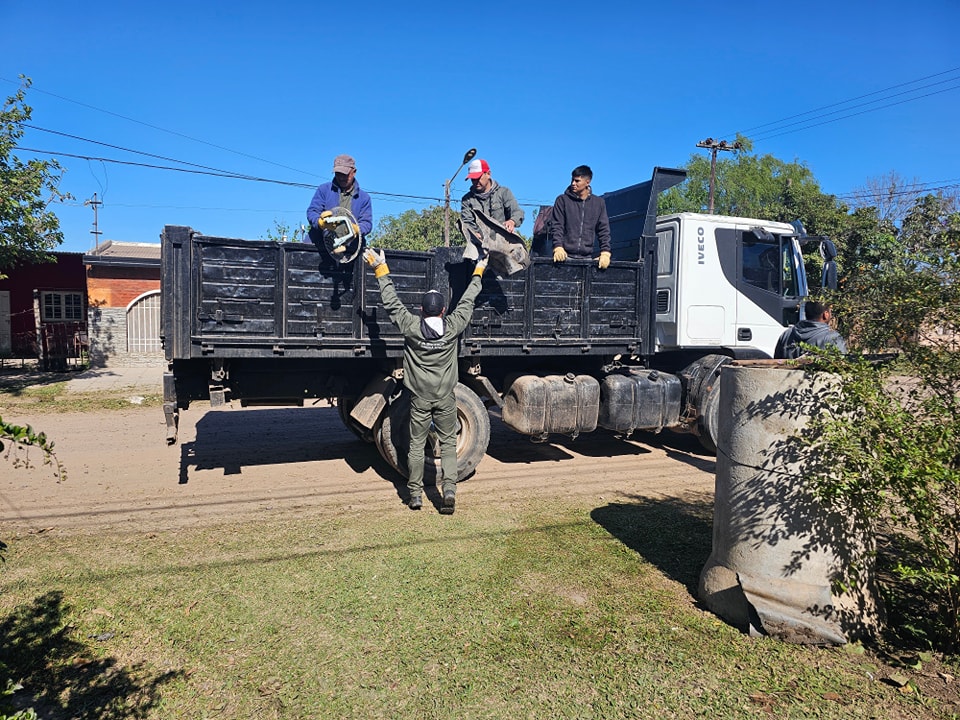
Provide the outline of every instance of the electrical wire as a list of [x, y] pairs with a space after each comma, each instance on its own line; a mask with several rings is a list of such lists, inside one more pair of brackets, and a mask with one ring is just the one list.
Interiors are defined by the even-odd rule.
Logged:
[[[960, 89], [960, 83], [958, 85], [929, 93], [880, 106], [845, 115], [821, 122], [810, 124], [803, 127], [778, 132], [770, 131], [774, 134], [762, 134], [756, 138], [759, 141], [767, 140], [796, 132], [831, 123], [883, 109], [903, 104], [942, 93]], [[830, 113], [821, 117], [826, 117], [836, 113]], [[952, 80], [960, 80], [960, 78], [953, 78]]]
[[[927, 80], [936, 77], [955, 72], [960, 71], [960, 67], [956, 67], [944, 71], [925, 76], [909, 81], [893, 85], [886, 88], [861, 95], [842, 101], [818, 107], [811, 110], [796, 114], [777, 120], [748, 128], [739, 132], [744, 135], [759, 129], [780, 124], [793, 119], [819, 112], [823, 110], [844, 105], [859, 100]], [[735, 135], [735, 132], [724, 135]], [[887, 99], [882, 97], [880, 100]]]
[[[30, 92], [38, 92], [68, 102], [131, 122], [162, 132], [228, 152], [261, 162], [315, 177], [320, 176], [315, 173], [288, 166], [200, 139], [139, 120], [50, 92], [43, 90], [31, 84]], [[8, 78], [0, 77], [1, 80], [15, 84], [21, 84]]]

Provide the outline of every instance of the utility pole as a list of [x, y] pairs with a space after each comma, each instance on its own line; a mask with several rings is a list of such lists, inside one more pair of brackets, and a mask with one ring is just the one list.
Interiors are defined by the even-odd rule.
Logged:
[[95, 236], [95, 249], [99, 251], [99, 235], [103, 233], [98, 228], [98, 207], [103, 204], [97, 197], [97, 193], [95, 192], [92, 198], [84, 201], [84, 205], [92, 206], [94, 213], [94, 217], [93, 230], [89, 231]]
[[708, 214], [714, 214], [714, 194], [716, 167], [717, 151], [736, 151], [742, 149], [742, 144], [738, 141], [731, 144], [724, 140], [715, 140], [712, 138], [708, 138], [695, 145], [700, 148], [706, 148], [711, 150], [711, 167], [709, 189], [709, 195]]

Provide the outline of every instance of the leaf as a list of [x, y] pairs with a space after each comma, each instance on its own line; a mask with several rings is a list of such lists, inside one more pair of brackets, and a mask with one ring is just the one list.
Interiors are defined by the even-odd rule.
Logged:
[[905, 676], [899, 673], [895, 673], [886, 678], [890, 683], [900, 688], [908, 685], [909, 679]]

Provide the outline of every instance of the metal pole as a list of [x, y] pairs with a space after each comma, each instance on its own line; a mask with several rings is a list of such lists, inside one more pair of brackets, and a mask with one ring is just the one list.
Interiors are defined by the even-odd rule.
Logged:
[[445, 181], [444, 190], [444, 246], [448, 248], [450, 244], [449, 235], [449, 217], [450, 195], [450, 186], [452, 181], [463, 167], [476, 155], [476, 148], [471, 148], [465, 153], [461, 164], [453, 175]]
[[444, 196], [445, 200], [444, 205], [444, 229], [443, 238], [445, 247], [449, 247], [449, 222], [450, 200], [450, 186], [452, 178], [445, 181], [444, 192]]

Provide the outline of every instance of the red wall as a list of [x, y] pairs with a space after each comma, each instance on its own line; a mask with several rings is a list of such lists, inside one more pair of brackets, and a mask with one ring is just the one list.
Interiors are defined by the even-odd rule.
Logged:
[[[14, 356], [25, 357], [33, 357], [37, 356], [36, 337], [36, 325], [34, 320], [33, 301], [34, 291], [78, 291], [86, 298], [86, 273], [81, 253], [52, 253], [57, 262], [51, 263], [25, 265], [6, 271], [8, 277], [0, 280], [0, 290], [10, 291], [12, 345]], [[71, 325], [76, 330], [78, 323], [55, 323], [59, 325]]]

